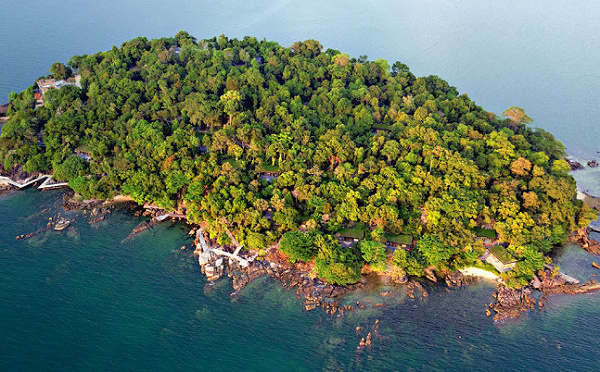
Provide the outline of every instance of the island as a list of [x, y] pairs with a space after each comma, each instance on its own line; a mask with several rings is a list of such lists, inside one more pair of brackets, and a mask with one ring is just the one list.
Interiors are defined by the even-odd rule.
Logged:
[[350, 56], [335, 49], [325, 49], [318, 41], [308, 40], [284, 47], [275, 42], [249, 37], [238, 40], [221, 36], [200, 41], [182, 30], [173, 37], [150, 40], [141, 36], [105, 52], [72, 57], [67, 64], [56, 63], [27, 89], [10, 95], [0, 139], [0, 170], [5, 175], [52, 174], [56, 182], [66, 182], [82, 199], [106, 199], [120, 196], [182, 218], [199, 227], [197, 237], [208, 246], [239, 258], [240, 246], [254, 262], [267, 262], [275, 256], [289, 265], [299, 265], [310, 278], [341, 287], [359, 282], [365, 273], [387, 274], [402, 283], [409, 276], [442, 277], [469, 266], [497, 273], [510, 291], [530, 285], [551, 263], [548, 253], [572, 236], [579, 236], [598, 213], [579, 200], [562, 144], [546, 131], [529, 127], [530, 118], [518, 107], [511, 107], [502, 117], [488, 112], [438, 76], [416, 77], [404, 63]]

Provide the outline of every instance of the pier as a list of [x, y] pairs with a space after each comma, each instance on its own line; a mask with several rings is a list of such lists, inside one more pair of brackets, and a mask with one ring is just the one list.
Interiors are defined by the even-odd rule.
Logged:
[[153, 219], [157, 221], [158, 222], [162, 222], [169, 218], [174, 218], [187, 219], [187, 218], [184, 214], [176, 213], [167, 213], [158, 216]]
[[23, 183], [21, 183], [14, 181], [10, 178], [5, 176], [0, 176], [0, 184], [11, 185], [18, 188], [18, 189], [22, 189], [30, 186], [42, 180], [45, 180], [36, 188], [41, 189], [48, 189], [57, 188], [61, 187], [68, 186], [68, 182], [56, 183], [50, 183], [53, 175], [41, 175], [36, 178], [32, 180], [27, 180]]
[[237, 240], [233, 240], [237, 243], [237, 247], [234, 253], [230, 253], [225, 251], [220, 247], [216, 248], [209, 248], [208, 244], [204, 238], [202, 229], [198, 229], [197, 233], [197, 237], [200, 247], [202, 251], [199, 255], [199, 264], [202, 266], [209, 262], [211, 252], [216, 255], [223, 256], [239, 261], [237, 262], [243, 267], [248, 267], [250, 263], [249, 261], [239, 256], [239, 253], [243, 247]]

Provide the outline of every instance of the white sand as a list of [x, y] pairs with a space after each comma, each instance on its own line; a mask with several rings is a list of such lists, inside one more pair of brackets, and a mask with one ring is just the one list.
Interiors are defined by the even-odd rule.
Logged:
[[480, 268], [472, 267], [466, 267], [459, 270], [464, 276], [473, 276], [480, 277], [485, 279], [494, 280], [494, 281], [499, 279], [499, 276], [494, 273], [491, 272]]

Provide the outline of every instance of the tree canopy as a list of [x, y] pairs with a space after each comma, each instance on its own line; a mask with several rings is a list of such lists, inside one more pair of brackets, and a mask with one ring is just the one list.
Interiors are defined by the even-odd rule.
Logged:
[[[365, 239], [377, 241], [376, 231], [416, 236], [417, 248], [409, 254], [398, 254], [393, 263], [410, 273], [420, 273], [425, 265], [449, 267], [472, 263], [478, 256], [473, 227], [492, 223], [511, 253], [520, 260], [539, 267], [537, 252], [546, 252], [591, 216], [576, 199], [575, 184], [563, 159], [565, 149], [550, 133], [525, 126], [528, 118], [521, 109], [511, 108], [508, 119], [489, 113], [437, 76], [415, 77], [405, 64], [357, 58], [324, 47], [315, 40], [294, 43], [289, 49], [271, 41], [247, 37], [240, 40], [223, 36], [199, 41], [182, 31], [174, 37], [150, 40], [140, 37], [101, 53], [71, 57], [68, 66], [56, 63], [49, 69], [55, 79], [67, 78], [73, 70], [81, 76], [81, 88], [70, 86], [44, 93], [44, 104], [36, 108], [33, 87], [11, 96], [9, 118], [0, 135], [0, 165], [5, 171], [20, 163], [27, 171], [52, 171], [84, 197], [106, 198], [120, 193], [130, 195], [139, 203], [149, 203], [185, 212], [192, 222], [206, 222], [212, 235], [226, 243], [226, 228], [243, 244], [260, 250], [284, 236], [282, 247], [295, 260], [315, 260], [318, 273], [331, 282], [346, 283], [357, 280], [363, 259], [381, 267], [381, 245], [368, 243], [360, 249], [342, 249], [333, 237], [342, 227], [365, 226]], [[319, 232], [310, 242], [296, 232], [301, 228]], [[86, 150], [92, 160], [87, 163], [73, 153]], [[275, 179], [260, 176], [266, 168], [278, 174]]]

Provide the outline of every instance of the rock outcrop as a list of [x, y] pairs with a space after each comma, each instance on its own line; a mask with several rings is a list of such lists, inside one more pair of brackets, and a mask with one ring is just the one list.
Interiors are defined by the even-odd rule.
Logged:
[[579, 170], [584, 168], [584, 166], [580, 163], [576, 161], [568, 159], [565, 159], [571, 168], [571, 170]]
[[501, 322], [507, 319], [519, 317], [525, 311], [535, 308], [536, 302], [532, 296], [533, 290], [538, 290], [543, 293], [537, 303], [539, 309], [543, 308], [548, 297], [552, 295], [561, 294], [581, 294], [590, 292], [600, 290], [600, 284], [593, 280], [580, 284], [576, 280], [558, 272], [551, 267], [547, 267], [535, 276], [530, 285], [519, 289], [510, 289], [503, 285], [499, 286], [494, 296], [496, 303], [489, 305], [496, 313], [493, 321]]

